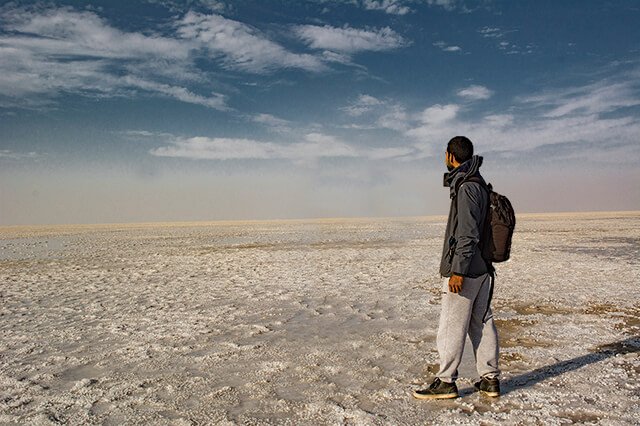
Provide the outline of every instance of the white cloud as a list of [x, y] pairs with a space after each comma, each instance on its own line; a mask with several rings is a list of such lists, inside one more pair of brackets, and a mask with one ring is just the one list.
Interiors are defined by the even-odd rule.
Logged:
[[293, 160], [316, 159], [322, 157], [352, 157], [358, 155], [354, 148], [330, 136], [317, 133], [310, 133], [305, 136], [303, 142], [293, 143], [281, 143], [267, 142], [247, 139], [195, 137], [187, 138], [176, 138], [169, 146], [159, 147], [151, 150], [150, 153], [157, 156], [223, 160], [234, 159], [288, 159]]
[[420, 118], [422, 122], [426, 124], [437, 125], [444, 123], [451, 120], [455, 118], [460, 108], [459, 106], [454, 104], [450, 104], [444, 105], [437, 104], [427, 108], [420, 114]]
[[80, 56], [127, 59], [134, 59], [160, 57], [167, 59], [186, 59], [189, 53], [183, 49], [184, 45], [178, 41], [166, 37], [123, 32], [110, 26], [101, 18], [92, 12], [81, 12], [68, 8], [58, 8], [39, 11], [23, 9], [6, 10], [3, 14], [4, 28], [21, 34], [3, 36], [2, 45], [9, 45], [45, 55], [55, 54], [59, 56]]
[[594, 142], [612, 134], [620, 135], [622, 133], [629, 135], [629, 129], [622, 131], [630, 123], [626, 120], [599, 120], [595, 117], [585, 117], [549, 120], [537, 119], [528, 121], [523, 118], [512, 118], [507, 116], [491, 115], [474, 120], [462, 120], [454, 119], [436, 124], [421, 124], [408, 130], [405, 134], [417, 140], [414, 146], [423, 152], [419, 157], [431, 157], [434, 152], [439, 153], [437, 147], [443, 146], [452, 136], [462, 134], [468, 136], [476, 145], [480, 153], [493, 150], [512, 153], [526, 151], [545, 145], [573, 142]]
[[146, 138], [155, 136], [155, 133], [153, 132], [148, 131], [144, 130], [128, 130], [123, 132], [124, 135], [136, 138], [141, 137]]
[[368, 158], [377, 160], [382, 159], [386, 159], [402, 157], [412, 154], [414, 151], [414, 149], [407, 147], [388, 147], [384, 148], [372, 148], [368, 154]]
[[469, 11], [461, 0], [350, 0], [349, 3], [359, 5], [367, 10], [378, 10], [383, 11], [388, 14], [397, 15], [405, 15], [414, 11], [413, 10], [410, 5], [418, 5], [422, 3], [434, 7], [440, 7], [448, 11], [452, 11], [458, 9], [464, 12], [468, 12]]
[[214, 0], [200, 0], [200, 3], [212, 11], [220, 13], [225, 11], [227, 7], [226, 4], [220, 1]]
[[349, 105], [340, 109], [350, 115], [355, 117], [360, 116], [372, 110], [376, 106], [381, 105], [383, 102], [376, 98], [369, 95], [363, 94], [358, 97], [358, 99]]
[[158, 93], [161, 93], [187, 103], [197, 104], [220, 110], [226, 110], [230, 109], [226, 105], [226, 96], [218, 93], [212, 93], [212, 97], [206, 97], [195, 94], [183, 87], [169, 85], [145, 80], [130, 76], [125, 76], [122, 79], [126, 84], [143, 89]]
[[[633, 77], [622, 81], [602, 81], [584, 86], [550, 92], [516, 99], [518, 115], [511, 113], [492, 113], [473, 119], [459, 117], [460, 108], [455, 105], [435, 105], [416, 115], [415, 120], [404, 134], [416, 140], [415, 147], [422, 152], [419, 157], [432, 156], [435, 147], [441, 146], [454, 135], [463, 134], [471, 138], [484, 151], [494, 150], [506, 153], [523, 152], [549, 145], [560, 146], [570, 144], [584, 148], [574, 149], [573, 157], [591, 160], [607, 151], [606, 146], [635, 146], [640, 129], [640, 119], [630, 112], [625, 112], [625, 108], [640, 105], [640, 88]], [[636, 150], [636, 159], [633, 154], [621, 161], [639, 161]]]
[[493, 95], [492, 91], [485, 87], [480, 85], [472, 85], [458, 91], [457, 95], [463, 98], [470, 100], [484, 100], [488, 99]]
[[94, 97], [117, 96], [135, 96], [139, 90], [221, 110], [228, 109], [223, 95], [214, 92], [211, 96], [196, 94], [184, 87], [184, 82], [205, 80], [190, 60], [190, 51], [195, 47], [192, 42], [155, 35], [121, 31], [110, 26], [95, 13], [67, 8], [42, 9], [36, 8], [4, 8], [2, 13], [3, 30], [8, 31], [0, 37], [0, 95], [5, 97], [4, 103], [27, 107], [40, 107], [51, 103], [54, 97], [64, 92]]
[[0, 158], [13, 159], [11, 160], [31, 159], [40, 157], [40, 154], [32, 151], [28, 152], [16, 152], [11, 150], [5, 149], [0, 149]]
[[500, 28], [494, 27], [488, 27], [486, 26], [478, 30], [478, 31], [483, 37], [488, 38], [502, 38], [506, 33], [502, 30]]
[[453, 45], [449, 45], [445, 42], [443, 41], [438, 41], [433, 43], [433, 46], [435, 46], [446, 52], [457, 52], [462, 50], [463, 49], [458, 46]]
[[[451, 11], [457, 8], [460, 2], [457, 0], [426, 0], [426, 3], [431, 6], [439, 6], [445, 9], [446, 10]], [[463, 10], [467, 9], [462, 6]]]
[[524, 48], [503, 38], [509, 33], [515, 32], [518, 30], [505, 30], [495, 27], [490, 27], [486, 26], [478, 30], [482, 37], [492, 39], [497, 43], [496, 45], [498, 49], [509, 55], [518, 54], [529, 54], [533, 52], [534, 48], [534, 44], [527, 44]]
[[316, 132], [305, 134], [301, 142], [287, 143], [279, 143], [246, 139], [197, 137], [184, 138], [174, 136], [169, 145], [155, 148], [149, 151], [153, 155], [157, 156], [196, 159], [222, 160], [241, 159], [286, 159], [302, 165], [309, 165], [318, 159], [330, 157], [358, 157], [376, 160], [403, 157], [415, 151], [410, 147], [356, 147], [346, 143], [332, 136]]
[[357, 150], [353, 147], [339, 140], [332, 136], [326, 135], [319, 133], [310, 133], [305, 136], [306, 142], [288, 146], [292, 148], [288, 151], [290, 159], [299, 153], [305, 153], [304, 157], [325, 157], [329, 156], [334, 157], [353, 157], [358, 156]]
[[272, 126], [287, 126], [289, 123], [289, 121], [282, 119], [276, 117], [270, 114], [261, 113], [253, 116], [253, 121], [260, 123], [265, 124]]
[[265, 142], [261, 143], [253, 140], [245, 139], [217, 138], [193, 137], [176, 139], [171, 145], [152, 149], [150, 153], [157, 156], [170, 157], [179, 157], [197, 159], [222, 159], [272, 158], [277, 151], [277, 147], [272, 143]]
[[282, 119], [274, 116], [270, 114], [263, 113], [259, 113], [252, 116], [250, 118], [252, 121], [267, 126], [271, 130], [278, 132], [287, 132], [292, 131], [290, 127], [291, 123], [287, 120]]
[[346, 124], [338, 126], [338, 127], [346, 129], [359, 130], [374, 130], [379, 128], [379, 126], [371, 124], [361, 124], [349, 123], [351, 124]]
[[330, 51], [323, 51], [322, 54], [323, 59], [329, 62], [334, 62], [343, 64], [347, 65], [351, 65], [352, 64], [351, 57], [348, 55]]
[[233, 4], [228, 4], [222, 1], [214, 0], [144, 0], [145, 2], [153, 4], [158, 4], [166, 8], [171, 12], [175, 14], [183, 13], [188, 10], [193, 8], [195, 5], [213, 12], [220, 13], [233, 11]]
[[441, 143], [445, 140], [449, 140], [452, 136], [460, 133], [452, 132], [452, 127], [458, 124], [456, 118], [461, 107], [454, 104], [441, 105], [437, 104], [427, 108], [420, 113], [415, 115], [418, 123], [407, 125], [407, 129], [404, 134], [418, 141], [414, 146], [419, 149], [422, 153], [418, 158], [431, 156], [433, 151], [433, 144], [437, 142]]
[[119, 131], [113, 132], [115, 133], [123, 135], [129, 139], [136, 140], [147, 140], [151, 139], [158, 140], [173, 140], [176, 138], [174, 134], [163, 132], [152, 131], [137, 129], [130, 129], [132, 130]]
[[376, 123], [379, 128], [384, 128], [399, 131], [406, 131], [408, 124], [407, 125], [408, 115], [403, 107], [399, 105], [395, 104], [388, 107], [387, 111], [382, 114], [377, 120]]
[[383, 102], [378, 99], [374, 97], [369, 95], [364, 94], [359, 96], [358, 101], [361, 104], [370, 106], [379, 105]]
[[346, 26], [341, 28], [329, 26], [302, 25], [295, 27], [294, 30], [298, 37], [308, 44], [311, 48], [318, 49], [323, 49], [351, 54], [361, 51], [382, 51], [394, 49], [405, 46], [409, 43], [404, 38], [388, 27], [377, 29], [357, 29]]
[[[299, 142], [291, 143], [211, 138], [171, 138], [168, 146], [153, 149], [152, 154], [177, 157], [222, 159], [241, 158], [287, 159], [304, 165], [325, 157], [362, 158], [374, 161], [391, 159], [405, 161], [440, 155], [441, 148], [453, 135], [464, 134], [474, 141], [480, 153], [493, 151], [505, 156], [520, 158], [548, 146], [556, 146], [562, 159], [605, 159], [610, 147], [618, 152], [624, 152], [624, 148], [637, 146], [637, 136], [640, 132], [640, 120], [627, 108], [640, 106], [640, 86], [634, 76], [606, 80], [582, 86], [551, 91], [516, 99], [511, 107], [503, 111], [488, 111], [474, 118], [475, 103], [434, 104], [414, 113], [408, 111], [399, 103], [363, 94], [343, 109], [359, 120], [342, 128], [374, 130], [385, 128], [399, 132], [399, 145], [378, 147], [351, 145], [335, 137], [316, 132], [306, 134]], [[471, 86], [455, 92], [459, 96], [471, 100], [485, 99], [492, 94], [485, 86]], [[254, 116], [254, 121], [276, 126], [283, 123], [269, 114]], [[622, 161], [630, 162], [639, 161], [637, 149], [631, 149]]]
[[574, 87], [522, 98], [521, 102], [539, 107], [552, 108], [544, 113], [544, 117], [560, 117], [573, 114], [600, 114], [614, 111], [621, 108], [640, 105], [640, 99], [638, 92], [640, 85], [634, 80], [619, 82], [601, 81], [581, 87]]
[[331, 58], [290, 52], [248, 25], [213, 14], [209, 15], [188, 12], [174, 24], [176, 33], [173, 37], [149, 32], [128, 32], [115, 28], [93, 11], [79, 11], [70, 7], [48, 8], [40, 6], [16, 7], [10, 5], [0, 10], [0, 20], [3, 32], [0, 36], [0, 105], [13, 107], [40, 108], [53, 105], [56, 97], [63, 93], [70, 93], [93, 97], [137, 96], [141, 91], [219, 110], [228, 110], [226, 95], [213, 91], [203, 94], [189, 88], [195, 82], [201, 87], [211, 86], [211, 76], [200, 70], [196, 64], [197, 54], [203, 51], [227, 68], [256, 73], [265, 73], [284, 68], [296, 68], [314, 72], [328, 69], [324, 62], [339, 61], [336, 57]]
[[320, 71], [327, 68], [322, 61], [313, 55], [292, 53], [279, 44], [268, 39], [253, 28], [243, 23], [229, 19], [219, 15], [207, 15], [189, 11], [177, 24], [177, 30], [179, 35], [186, 40], [196, 41], [214, 57], [219, 57], [225, 67], [256, 73], [263, 73], [284, 68], [296, 68], [311, 71]]
[[326, 50], [321, 53], [322, 60], [328, 63], [337, 63], [343, 65], [348, 66], [367, 72], [367, 68], [361, 65], [354, 63], [350, 54], [334, 52], [329, 50]]
[[344, 112], [353, 117], [361, 117], [366, 115], [365, 122], [355, 123], [351, 123], [342, 127], [362, 130], [364, 129], [389, 129], [399, 131], [404, 131], [407, 127], [408, 116], [403, 106], [388, 100], [382, 100], [366, 94], [361, 94], [358, 99], [347, 106], [339, 109]]
[[366, 10], [379, 10], [383, 11], [388, 14], [399, 15], [404, 15], [410, 13], [412, 10], [408, 6], [404, 5], [402, 1], [396, 0], [364, 0], [362, 3]]
[[501, 128], [512, 124], [514, 120], [514, 116], [511, 114], [491, 114], [484, 117], [484, 119], [491, 127], [496, 128]]

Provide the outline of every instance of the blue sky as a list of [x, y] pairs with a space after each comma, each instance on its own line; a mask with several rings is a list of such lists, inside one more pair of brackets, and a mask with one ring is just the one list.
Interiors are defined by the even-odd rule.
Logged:
[[477, 152], [485, 157], [484, 175], [523, 212], [640, 209], [639, 177], [640, 143], [640, 4], [635, 1], [514, 1], [395, 0], [312, 1], [140, 1], [4, 2], [0, 9], [0, 224], [287, 218], [339, 216], [402, 216], [446, 213], [447, 196], [441, 185], [444, 146], [452, 136], [463, 134], [473, 139]]

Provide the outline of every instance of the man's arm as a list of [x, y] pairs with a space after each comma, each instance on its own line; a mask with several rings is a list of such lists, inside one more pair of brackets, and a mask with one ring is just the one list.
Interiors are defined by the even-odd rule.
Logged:
[[457, 242], [455, 251], [452, 260], [452, 275], [449, 281], [449, 287], [450, 291], [457, 293], [461, 290], [465, 276], [467, 275], [475, 249], [480, 240], [480, 235], [482, 223], [483, 202], [482, 201], [482, 188], [477, 183], [465, 183], [460, 186], [457, 196], [457, 216], [458, 224], [456, 230], [455, 237]]

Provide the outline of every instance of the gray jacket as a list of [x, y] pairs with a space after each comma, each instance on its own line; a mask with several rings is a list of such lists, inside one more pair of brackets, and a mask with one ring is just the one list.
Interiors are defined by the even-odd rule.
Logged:
[[488, 205], [488, 195], [478, 182], [465, 182], [458, 187], [461, 181], [470, 176], [480, 176], [479, 171], [483, 158], [474, 154], [474, 156], [450, 172], [444, 174], [444, 186], [450, 187], [450, 196], [452, 200], [449, 213], [440, 267], [440, 274], [448, 278], [453, 274], [471, 277], [477, 277], [489, 271], [490, 265], [486, 264], [482, 257], [479, 243], [482, 237], [482, 229]]

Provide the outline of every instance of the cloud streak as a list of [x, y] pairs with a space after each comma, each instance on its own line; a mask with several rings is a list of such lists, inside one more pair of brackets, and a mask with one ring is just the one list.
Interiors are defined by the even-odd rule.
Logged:
[[506, 34], [506, 32], [496, 27], [490, 27], [486, 26], [482, 28], [477, 31], [482, 35], [482, 37], [488, 38], [492, 38], [496, 39], [503, 38]]
[[460, 97], [472, 101], [489, 99], [493, 94], [493, 92], [487, 88], [483, 86], [479, 85], [472, 85], [460, 90], [455, 93]]
[[41, 155], [36, 152], [32, 151], [26, 152], [18, 152], [6, 149], [0, 149], [0, 159], [8, 159], [15, 160], [32, 159], [39, 158]]
[[280, 143], [250, 139], [223, 138], [213, 137], [175, 137], [169, 141], [169, 145], [154, 148], [149, 151], [154, 156], [182, 158], [201, 160], [284, 159], [294, 161], [300, 164], [324, 158], [336, 157], [351, 158], [366, 158], [376, 160], [393, 158], [407, 155], [415, 151], [412, 147], [385, 147], [381, 148], [369, 147], [357, 147], [346, 143], [332, 136], [320, 133], [315, 132], [306, 134], [300, 142], [286, 143]]
[[349, 54], [352, 54], [363, 51], [384, 51], [391, 50], [408, 45], [408, 41], [388, 27], [377, 29], [361, 29], [353, 28], [348, 26], [342, 27], [307, 25], [302, 25], [294, 28], [294, 31], [300, 39], [304, 41], [308, 46], [314, 49], [320, 49]]
[[601, 114], [611, 112], [622, 108], [640, 105], [640, 98], [638, 94], [640, 86], [634, 78], [633, 80], [619, 82], [603, 81], [596, 82], [585, 86], [568, 88], [533, 96], [520, 98], [523, 103], [542, 108], [550, 108], [543, 116], [552, 118], [578, 114]]
[[279, 118], [274, 116], [270, 114], [263, 113], [259, 113], [251, 116], [248, 118], [252, 121], [267, 127], [269, 130], [280, 133], [284, 133], [291, 132], [291, 128], [292, 124], [290, 121]]
[[177, 24], [177, 32], [184, 39], [190, 41], [197, 41], [202, 48], [211, 56], [220, 58], [224, 67], [231, 69], [237, 69], [253, 73], [263, 73], [284, 68], [295, 68], [310, 71], [321, 71], [327, 68], [318, 57], [308, 54], [301, 54], [290, 52], [280, 45], [266, 38], [255, 29], [243, 23], [229, 19], [216, 14], [209, 15], [192, 12], [188, 12]]
[[215, 160], [246, 159], [288, 159], [292, 160], [313, 159], [324, 157], [352, 157], [358, 155], [352, 147], [329, 136], [316, 133], [307, 134], [303, 142], [286, 144], [246, 139], [197, 137], [185, 138], [176, 138], [170, 145], [153, 149], [149, 152], [157, 156]]
[[201, 72], [194, 68], [190, 58], [190, 51], [195, 47], [192, 42], [160, 36], [122, 31], [112, 27], [93, 12], [75, 10], [71, 8], [42, 9], [37, 8], [3, 9], [2, 15], [3, 29], [8, 32], [0, 37], [0, 94], [6, 103], [24, 107], [39, 107], [52, 104], [54, 98], [62, 93], [69, 93], [95, 97], [133, 96], [140, 90], [153, 94], [172, 98], [185, 102], [221, 110], [228, 109], [224, 95], [214, 92], [209, 95], [196, 94], [186, 88], [186, 84], [193, 81], [205, 81]]
[[395, 15], [405, 15], [413, 11], [400, 0], [365, 0], [361, 3], [366, 10], [375, 10], [382, 11], [388, 14]]
[[[30, 7], [7, 7], [0, 9], [0, 20], [4, 34], [0, 34], [0, 106], [39, 108], [55, 105], [55, 98], [64, 93], [93, 97], [132, 97], [142, 92], [222, 111], [230, 110], [227, 96], [214, 89], [215, 79], [197, 65], [200, 60], [212, 62], [225, 69], [255, 74], [268, 74], [285, 69], [297, 69], [313, 73], [329, 71], [329, 63], [364, 68], [352, 62], [351, 55], [364, 51], [387, 51], [409, 45], [408, 41], [388, 27], [378, 29], [305, 25], [292, 27], [294, 34], [310, 48], [321, 51], [312, 53], [295, 53], [270, 39], [257, 29], [238, 21], [213, 13], [207, 14], [190, 11], [175, 19], [171, 27], [174, 33], [130, 32], [115, 28], [93, 11], [80, 11], [70, 7], [48, 8], [37, 5]], [[386, 1], [369, 5], [393, 9], [393, 4]]]
[[350, 116], [357, 117], [369, 112], [375, 107], [384, 103], [382, 101], [372, 96], [364, 94], [361, 94], [358, 99], [347, 106], [340, 109], [350, 115]]
[[388, 100], [379, 99], [370, 95], [365, 94], [361, 94], [357, 99], [346, 106], [338, 109], [347, 113], [348, 115], [357, 119], [368, 119], [375, 116], [374, 122], [352, 123], [342, 127], [358, 130], [389, 129], [397, 131], [403, 131], [407, 129], [408, 117], [405, 108], [401, 105]]
[[448, 11], [452, 11], [459, 8], [463, 11], [468, 11], [468, 10], [461, 1], [457, 0], [426, 0], [426, 3], [430, 6], [438, 6]]
[[462, 48], [458, 46], [454, 45], [450, 45], [443, 41], [438, 41], [433, 43], [433, 46], [437, 47], [443, 51], [446, 52], [458, 52], [462, 50]]
[[[4, 34], [0, 34], [0, 105], [13, 107], [38, 108], [54, 105], [56, 96], [67, 93], [93, 97], [133, 97], [140, 91], [224, 111], [229, 109], [227, 96], [210, 89], [208, 93], [201, 93], [202, 87], [216, 85], [209, 74], [198, 67], [197, 60], [202, 59], [215, 62], [225, 69], [265, 75], [281, 69], [298, 69], [310, 72], [328, 71], [327, 63], [338, 62], [351, 65], [349, 56], [338, 51], [313, 54], [292, 52], [263, 35], [260, 31], [245, 24], [218, 15], [188, 12], [173, 23], [174, 34], [162, 35], [151, 32], [128, 32], [115, 28], [93, 11], [80, 11], [70, 7], [48, 8], [39, 6], [25, 7], [9, 7], [0, 8], [0, 20]], [[355, 33], [346, 30], [344, 37], [359, 40], [352, 45], [354, 49], [383, 49], [375, 43], [393, 43], [401, 39], [390, 30], [383, 30], [379, 34]], [[191, 89], [197, 84], [199, 90]]]
[[505, 39], [505, 36], [510, 33], [516, 32], [518, 30], [506, 30], [496, 27], [491, 27], [485, 26], [476, 31], [484, 38], [491, 39], [495, 41], [498, 49], [509, 55], [518, 54], [532, 54], [535, 47], [534, 44], [527, 44], [526, 46], [522, 47]]

